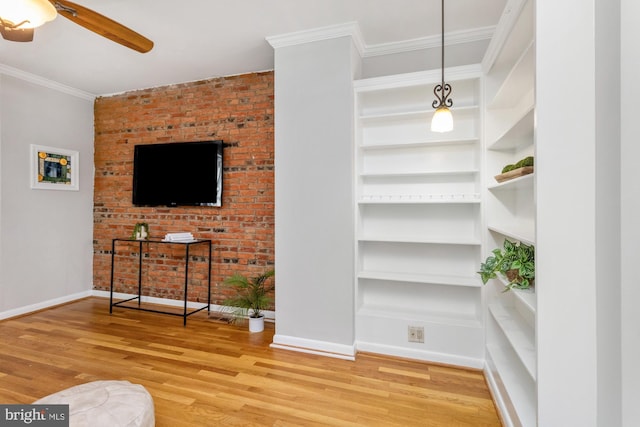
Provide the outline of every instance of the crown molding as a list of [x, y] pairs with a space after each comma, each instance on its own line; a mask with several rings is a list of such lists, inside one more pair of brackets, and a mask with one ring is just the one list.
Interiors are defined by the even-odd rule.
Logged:
[[[441, 34], [427, 37], [413, 39], [404, 41], [371, 45], [367, 45], [364, 52], [364, 57], [369, 57], [393, 54], [417, 50], [436, 48], [441, 47], [442, 39]], [[488, 26], [474, 29], [458, 31], [457, 32], [445, 33], [445, 46], [481, 41], [491, 39], [496, 28], [495, 26]]]
[[0, 74], [13, 77], [41, 86], [93, 102], [96, 97], [95, 95], [45, 78], [19, 69], [2, 64], [0, 64]]
[[487, 72], [489, 71], [497, 59], [498, 55], [504, 46], [510, 34], [521, 14], [527, 0], [508, 0], [507, 4], [504, 9], [495, 31], [495, 35], [492, 39], [485, 53], [482, 63], [483, 70]]
[[349, 22], [347, 23], [329, 26], [279, 35], [266, 37], [267, 42], [275, 49], [290, 46], [342, 37], [349, 36], [351, 37], [361, 57], [364, 55], [365, 46], [359, 26], [357, 22]]
[[[370, 45], [365, 45], [358, 22], [348, 22], [348, 23], [330, 26], [273, 36], [265, 38], [274, 49], [278, 48], [346, 36], [351, 36], [361, 57], [371, 57], [441, 47], [441, 35], [437, 35], [403, 41]], [[448, 46], [492, 39], [496, 26], [487, 26], [474, 29], [445, 33], [445, 45]]]

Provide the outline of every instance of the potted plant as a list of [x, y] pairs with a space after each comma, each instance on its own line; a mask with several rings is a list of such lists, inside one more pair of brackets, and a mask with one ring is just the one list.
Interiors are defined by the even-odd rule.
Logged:
[[226, 299], [223, 305], [233, 308], [234, 320], [240, 319], [249, 318], [249, 328], [250, 332], [261, 332], [264, 328], [264, 314], [261, 312], [272, 303], [272, 299], [268, 294], [275, 288], [272, 280], [270, 284], [268, 280], [275, 275], [275, 270], [269, 270], [255, 277], [249, 277], [236, 273], [223, 281], [225, 285], [232, 288], [236, 291], [236, 295]]
[[534, 169], [534, 156], [528, 156], [513, 164], [509, 164], [504, 166], [500, 174], [495, 176], [496, 181], [500, 183], [516, 178], [533, 173]]
[[527, 245], [521, 242], [512, 242], [505, 238], [502, 248], [497, 248], [493, 250], [491, 255], [481, 264], [479, 273], [484, 285], [491, 279], [496, 278], [498, 274], [503, 275], [509, 281], [505, 286], [505, 292], [511, 289], [527, 289], [533, 286], [535, 277], [535, 248], [531, 245]]

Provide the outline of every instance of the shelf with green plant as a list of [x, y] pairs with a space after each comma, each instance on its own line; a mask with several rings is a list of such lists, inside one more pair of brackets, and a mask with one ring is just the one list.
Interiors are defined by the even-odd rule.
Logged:
[[507, 282], [504, 291], [515, 289], [529, 289], [534, 285], [535, 275], [535, 249], [533, 245], [528, 245], [521, 242], [515, 242], [505, 239], [502, 248], [497, 248], [492, 251], [492, 255], [486, 258], [485, 262], [481, 263], [479, 274], [484, 285], [491, 279], [496, 279], [500, 275], [507, 278]]
[[496, 175], [495, 178], [498, 183], [503, 183], [513, 179], [528, 175], [533, 173], [534, 161], [533, 156], [528, 156], [524, 158], [513, 164], [508, 164], [503, 167], [500, 174]]

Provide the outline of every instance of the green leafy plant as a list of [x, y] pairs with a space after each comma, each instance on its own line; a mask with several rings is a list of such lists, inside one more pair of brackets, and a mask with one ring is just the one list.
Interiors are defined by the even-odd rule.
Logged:
[[500, 173], [505, 173], [522, 167], [533, 166], [534, 164], [534, 158], [533, 156], [529, 156], [520, 160], [514, 164], [509, 164], [503, 167], [503, 168]]
[[273, 281], [269, 281], [275, 274], [275, 270], [269, 270], [255, 277], [248, 277], [241, 274], [237, 273], [225, 279], [223, 283], [227, 286], [232, 288], [236, 291], [236, 295], [228, 298], [224, 301], [224, 305], [231, 308], [236, 319], [241, 318], [250, 317], [257, 318], [262, 316], [262, 311], [271, 305], [272, 299], [268, 294], [275, 288]]
[[515, 168], [525, 167], [534, 165], [534, 158], [531, 156], [529, 156], [522, 159], [515, 164]]
[[531, 245], [527, 245], [520, 242], [512, 242], [505, 238], [502, 248], [497, 248], [492, 251], [492, 255], [488, 257], [481, 265], [478, 273], [484, 285], [491, 279], [497, 278], [497, 274], [502, 274], [508, 281], [505, 291], [512, 289], [527, 289], [533, 285], [535, 277], [535, 248]]
[[147, 222], [142, 222], [140, 223], [136, 223], [133, 230], [132, 234], [130, 238], [133, 240], [144, 240], [148, 239], [149, 230], [149, 226]]

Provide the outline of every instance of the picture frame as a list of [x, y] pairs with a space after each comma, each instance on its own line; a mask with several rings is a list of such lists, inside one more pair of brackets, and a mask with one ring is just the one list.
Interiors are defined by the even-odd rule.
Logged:
[[79, 191], [79, 152], [74, 150], [65, 149], [41, 145], [32, 144], [30, 147], [30, 161], [31, 189], [37, 189], [56, 190]]

